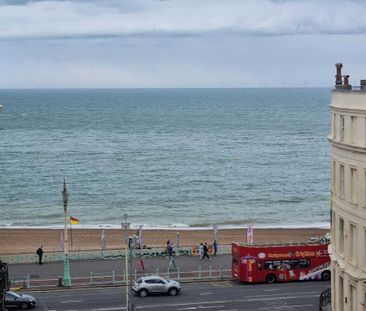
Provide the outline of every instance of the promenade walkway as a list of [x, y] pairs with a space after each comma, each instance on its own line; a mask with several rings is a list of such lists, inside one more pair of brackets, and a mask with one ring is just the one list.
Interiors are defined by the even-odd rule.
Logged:
[[[63, 276], [63, 262], [45, 263], [41, 265], [36, 263], [18, 264], [9, 264], [9, 277], [12, 279], [25, 280], [25, 276], [29, 276], [33, 284], [39, 280], [55, 280]], [[89, 278], [92, 272], [93, 275], [111, 275], [112, 271], [117, 275], [123, 275], [125, 267], [125, 261], [123, 257], [118, 259], [93, 260], [79, 261], [71, 261], [70, 266], [71, 278]], [[212, 256], [210, 260], [201, 260], [196, 256], [179, 256], [175, 257], [177, 266], [182, 274], [192, 271], [202, 271], [202, 275], [207, 275], [209, 270], [217, 271], [221, 270], [226, 271], [226, 277], [231, 269], [231, 255], [217, 255], [216, 257]], [[152, 274], [157, 272], [163, 276], [167, 274], [169, 263], [169, 259], [165, 257], [147, 257], [149, 258], [142, 258], [146, 274]], [[137, 263], [140, 258], [134, 258], [133, 270], [139, 270]], [[170, 273], [176, 272], [176, 269], [170, 269]], [[56, 285], [56, 281], [52, 282]]]

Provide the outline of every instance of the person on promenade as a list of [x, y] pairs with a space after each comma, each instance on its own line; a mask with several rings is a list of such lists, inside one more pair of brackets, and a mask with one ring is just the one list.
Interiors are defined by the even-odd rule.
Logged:
[[37, 249], [36, 254], [38, 255], [39, 259], [39, 265], [43, 264], [42, 263], [42, 257], [44, 252], [43, 249], [43, 245], [42, 245]]
[[214, 240], [213, 245], [214, 252], [213, 256], [216, 256], [218, 248], [217, 242], [218, 241]]
[[171, 259], [170, 260], [169, 263], [169, 267], [170, 269], [173, 265], [173, 267], [176, 268], [176, 264], [175, 259], [173, 255], [173, 244], [169, 239], [167, 242], [167, 246], [166, 250], [167, 254], [167, 258]]
[[204, 251], [204, 247], [203, 243], [199, 243], [201, 244], [199, 245], [198, 249], [200, 260], [203, 260]]
[[211, 258], [208, 256], [208, 249], [207, 244], [206, 242], [203, 246], [204, 250], [202, 260], [205, 259], [206, 256], [208, 260], [209, 259]]

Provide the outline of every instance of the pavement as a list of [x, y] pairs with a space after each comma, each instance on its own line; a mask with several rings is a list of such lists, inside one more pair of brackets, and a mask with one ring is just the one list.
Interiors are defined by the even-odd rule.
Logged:
[[[80, 261], [70, 261], [70, 273], [72, 278], [81, 277], [89, 277], [91, 272], [96, 275], [99, 274], [111, 274], [113, 270], [117, 274], [123, 274], [123, 270], [125, 269], [125, 258], [119, 258], [117, 259], [94, 260]], [[32, 280], [56, 279], [63, 275], [63, 262], [56, 263], [45, 263], [41, 265], [35, 263], [21, 264], [9, 264], [9, 277], [21, 278], [29, 275]], [[219, 270], [221, 265], [223, 270], [231, 270], [231, 255], [218, 255], [216, 256], [211, 256], [209, 260], [200, 260], [198, 256], [179, 256], [175, 257], [177, 268], [178, 266], [181, 272], [190, 271], [198, 271], [200, 265], [202, 271], [208, 271], [210, 266], [212, 270]], [[169, 265], [169, 259], [165, 257], [150, 257], [142, 259], [146, 273], [155, 273], [158, 268], [160, 273], [166, 273]], [[140, 268], [137, 263], [140, 258], [135, 258], [134, 261], [133, 269], [137, 269]]]

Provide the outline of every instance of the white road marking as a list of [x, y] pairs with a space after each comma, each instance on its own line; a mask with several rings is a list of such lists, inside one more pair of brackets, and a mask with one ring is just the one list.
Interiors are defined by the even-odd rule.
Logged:
[[205, 293], [200, 293], [200, 295], [211, 295], [214, 293], [210, 292], [203, 292]]
[[102, 308], [96, 309], [101, 311], [116, 310], [124, 310], [127, 308], [123, 307], [122, 308], [120, 307], [112, 307], [108, 308]]
[[315, 305], [309, 304], [305, 305], [295, 305], [279, 306], [275, 307], [275, 306], [270, 307], [258, 308], [261, 310], [268, 310], [272, 309], [277, 310], [281, 310], [287, 308], [295, 308], [308, 307], [312, 307]]
[[[310, 298], [319, 297], [319, 293], [318, 292], [315, 294], [304, 294], [300, 296], [279, 296], [271, 295], [273, 296], [266, 295], [256, 296], [259, 298], [255, 298], [249, 299], [244, 297], [244, 299], [235, 299], [235, 302], [240, 303], [240, 302], [255, 301], [272, 300], [276, 299], [287, 300], [302, 298]], [[172, 307], [187, 307], [191, 308], [195, 305], [199, 305], [222, 304], [231, 303], [234, 301], [232, 300], [221, 300], [219, 301], [196, 302], [186, 303], [164, 304], [151, 304], [147, 307], [152, 308], [165, 307], [165, 308], [169, 306]], [[136, 309], [142, 309], [146, 308], [146, 306], [136, 306]], [[185, 309], [188, 310], [195, 310], [193, 309]]]
[[279, 291], [277, 290], [279, 289], [266, 289], [262, 291], [266, 292]]
[[67, 303], [79, 303], [83, 301], [84, 300], [71, 300], [67, 301], [61, 301], [60, 303], [66, 304]]

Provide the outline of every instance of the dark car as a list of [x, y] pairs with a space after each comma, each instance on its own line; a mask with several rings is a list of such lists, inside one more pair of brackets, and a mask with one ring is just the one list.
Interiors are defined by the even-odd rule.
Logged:
[[32, 308], [36, 305], [36, 299], [32, 296], [24, 294], [18, 293], [11, 291], [7, 291], [5, 297], [5, 304], [6, 308], [13, 309], [19, 309], [24, 310]]

